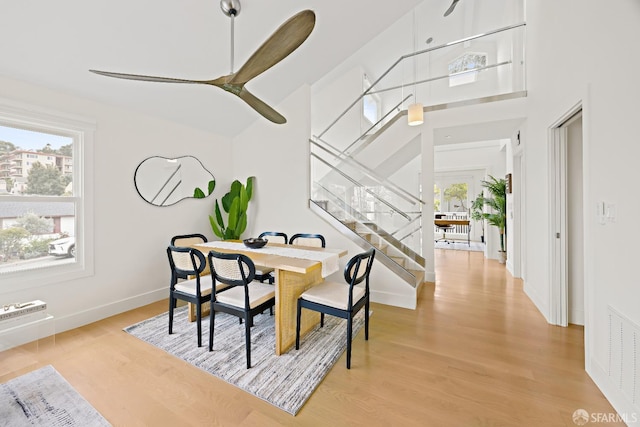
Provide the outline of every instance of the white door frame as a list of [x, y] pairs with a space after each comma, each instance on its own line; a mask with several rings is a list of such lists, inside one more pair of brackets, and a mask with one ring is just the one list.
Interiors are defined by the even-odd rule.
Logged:
[[521, 150], [513, 155], [513, 161], [513, 219], [512, 223], [513, 227], [512, 234], [513, 249], [512, 253], [513, 257], [512, 264], [512, 276], [525, 279], [523, 264], [524, 256], [524, 245], [523, 243], [526, 239], [524, 235], [524, 208], [525, 194], [524, 196], [525, 186], [523, 183], [525, 178], [524, 167], [524, 155], [523, 150]]
[[568, 228], [567, 201], [567, 152], [568, 132], [567, 125], [571, 118], [582, 111], [582, 103], [580, 102], [563, 114], [548, 130], [549, 151], [549, 221], [551, 234], [549, 244], [550, 264], [549, 323], [557, 325], [568, 327], [568, 273], [567, 232]]

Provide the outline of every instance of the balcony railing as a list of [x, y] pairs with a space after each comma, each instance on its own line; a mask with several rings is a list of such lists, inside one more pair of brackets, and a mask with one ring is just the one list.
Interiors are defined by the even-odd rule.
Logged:
[[357, 142], [380, 129], [397, 115], [397, 111], [405, 111], [410, 103], [421, 102], [428, 111], [430, 106], [443, 105], [475, 99], [482, 99], [526, 91], [524, 43], [526, 24], [520, 23], [404, 55], [399, 58], [323, 130], [313, 137], [329, 142], [340, 150], [353, 151]]

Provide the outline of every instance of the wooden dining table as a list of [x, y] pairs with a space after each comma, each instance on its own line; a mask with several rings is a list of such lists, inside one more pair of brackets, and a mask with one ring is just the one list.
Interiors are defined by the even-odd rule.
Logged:
[[[241, 253], [247, 256], [257, 265], [274, 269], [275, 281], [275, 355], [281, 355], [295, 344], [297, 300], [302, 293], [311, 287], [322, 282], [324, 278], [336, 271], [335, 257], [339, 258], [346, 255], [348, 251], [343, 249], [325, 248], [269, 243], [262, 249], [252, 249], [245, 246], [242, 242], [216, 241], [192, 245], [206, 255], [211, 250], [226, 253]], [[307, 310], [303, 310], [301, 321], [301, 336], [307, 333], [319, 323], [320, 317], [319, 313]], [[316, 258], [332, 258], [331, 262], [322, 262]], [[332, 264], [331, 271], [327, 270], [327, 264]], [[283, 253], [277, 253], [279, 247]]]

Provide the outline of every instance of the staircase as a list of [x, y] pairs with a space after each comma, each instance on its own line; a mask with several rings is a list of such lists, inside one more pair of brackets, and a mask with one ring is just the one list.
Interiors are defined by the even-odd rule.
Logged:
[[[324, 130], [310, 138], [310, 209], [364, 250], [376, 248], [376, 259], [414, 289], [419, 287], [425, 279], [425, 260], [422, 255], [423, 237], [422, 213], [424, 204], [421, 186], [421, 127], [408, 127], [406, 121], [406, 104], [417, 99], [433, 99], [432, 103], [423, 108], [425, 112], [475, 103], [492, 102], [516, 96], [525, 96], [523, 71], [524, 57], [516, 45], [523, 40], [524, 24], [519, 24], [403, 56], [366, 89], [359, 97]], [[457, 57], [457, 61], [466, 54], [478, 56], [478, 45], [485, 52], [495, 45], [496, 51], [484, 56], [486, 60], [454, 75], [472, 74], [482, 85], [472, 86], [465, 97], [460, 98], [461, 89], [449, 90], [452, 81], [451, 62], [447, 63], [446, 58]], [[429, 70], [417, 70], [411, 82], [406, 82], [402, 63], [409, 59], [414, 61], [417, 56], [428, 56]], [[373, 105], [378, 111], [373, 121], [363, 110]], [[345, 84], [341, 81], [336, 86], [336, 97], [341, 96]], [[511, 73], [508, 86], [502, 80], [507, 73]], [[511, 58], [507, 57], [508, 52], [515, 52]], [[493, 64], [486, 58], [495, 58]], [[497, 80], [494, 85], [488, 78]]]
[[311, 210], [330, 224], [353, 242], [365, 250], [376, 248], [376, 261], [380, 262], [411, 286], [416, 287], [424, 281], [424, 258], [388, 233], [380, 229], [375, 223], [360, 221], [343, 217], [341, 219], [339, 210], [331, 212], [330, 206], [333, 206], [326, 200], [317, 201], [311, 200], [310, 205]]

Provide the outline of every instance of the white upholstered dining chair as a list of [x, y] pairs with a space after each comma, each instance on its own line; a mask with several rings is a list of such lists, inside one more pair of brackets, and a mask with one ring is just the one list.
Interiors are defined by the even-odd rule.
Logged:
[[351, 366], [351, 354], [353, 319], [360, 309], [364, 308], [365, 326], [365, 340], [368, 340], [369, 330], [369, 307], [370, 303], [369, 278], [376, 251], [372, 248], [351, 258], [344, 269], [344, 276], [346, 283], [327, 281], [311, 287], [300, 296], [297, 302], [296, 325], [296, 350], [300, 349], [300, 336], [301, 312], [303, 308], [320, 312], [321, 316], [320, 326], [324, 327], [324, 315], [327, 314], [345, 319], [347, 319], [347, 348], [346, 365], [349, 370]]
[[[251, 368], [251, 327], [255, 316], [262, 313], [266, 308], [272, 308], [275, 304], [275, 290], [274, 286], [255, 281], [255, 267], [250, 258], [243, 254], [225, 253], [210, 251], [208, 257], [211, 273], [211, 279], [216, 288], [211, 298], [209, 340], [209, 351], [213, 351], [216, 312], [222, 312], [236, 316], [243, 320], [245, 325], [246, 368]], [[217, 289], [219, 283], [230, 287], [219, 294]]]

